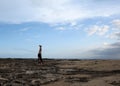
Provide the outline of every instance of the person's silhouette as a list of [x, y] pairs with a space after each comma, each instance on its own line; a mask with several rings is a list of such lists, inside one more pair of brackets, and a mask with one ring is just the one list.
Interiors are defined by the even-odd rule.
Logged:
[[42, 64], [43, 63], [42, 56], [42, 47], [43, 46], [39, 45], [39, 49], [38, 56], [38, 63]]

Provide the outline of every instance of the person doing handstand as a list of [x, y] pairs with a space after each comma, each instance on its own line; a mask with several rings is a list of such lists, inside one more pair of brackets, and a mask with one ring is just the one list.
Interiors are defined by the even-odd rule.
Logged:
[[38, 56], [38, 63], [42, 64], [43, 63], [42, 56], [42, 47], [43, 46], [39, 45], [39, 49]]

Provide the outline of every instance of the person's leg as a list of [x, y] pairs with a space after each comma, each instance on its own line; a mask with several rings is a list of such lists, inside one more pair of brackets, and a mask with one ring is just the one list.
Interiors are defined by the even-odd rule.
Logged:
[[38, 53], [38, 64], [40, 61], [40, 55]]
[[41, 64], [43, 63], [42, 56], [41, 54], [38, 54], [38, 63], [42, 63]]
[[42, 56], [40, 53], [40, 63], [42, 64], [43, 63]]

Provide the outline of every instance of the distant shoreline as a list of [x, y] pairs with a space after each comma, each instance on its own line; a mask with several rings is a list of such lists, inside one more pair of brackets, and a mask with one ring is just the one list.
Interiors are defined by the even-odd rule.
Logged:
[[[65, 58], [67, 59], [61, 58], [43, 58], [43, 60], [69, 60], [73, 61], [76, 60], [74, 61], [79, 60], [120, 60], [120, 59], [76, 59], [72, 58], [74, 59], [70, 58]], [[3, 59], [8, 60], [6, 59], [11, 60], [37, 60], [37, 58], [0, 58], [1, 61]]]

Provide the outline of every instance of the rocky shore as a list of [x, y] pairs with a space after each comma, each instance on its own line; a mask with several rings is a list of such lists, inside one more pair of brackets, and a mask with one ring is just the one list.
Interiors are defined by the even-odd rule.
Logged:
[[49, 59], [44, 60], [44, 64], [38, 64], [36, 59], [0, 59], [0, 86], [120, 86], [120, 60], [62, 60], [57, 60], [53, 59], [49, 60]]

